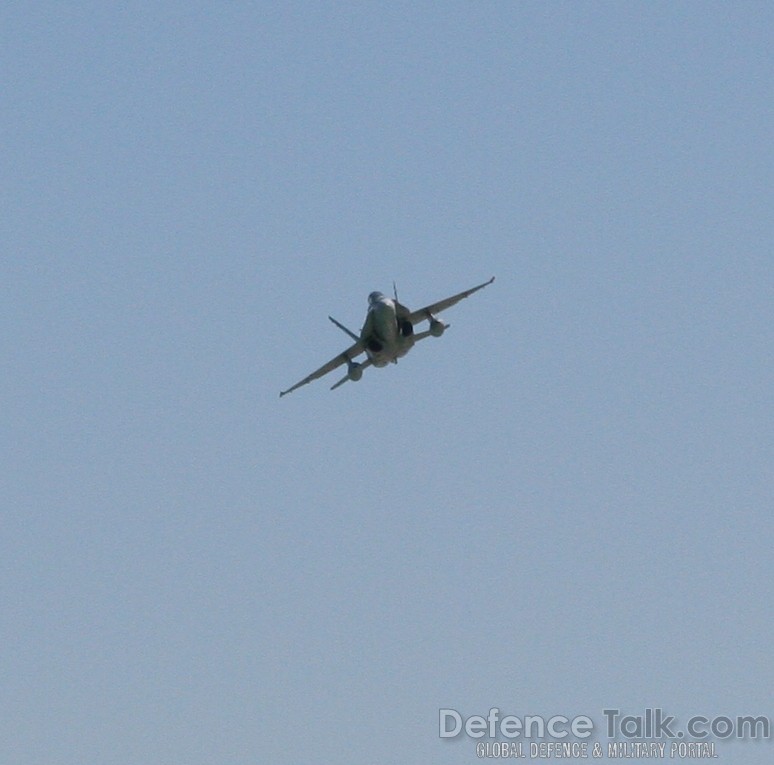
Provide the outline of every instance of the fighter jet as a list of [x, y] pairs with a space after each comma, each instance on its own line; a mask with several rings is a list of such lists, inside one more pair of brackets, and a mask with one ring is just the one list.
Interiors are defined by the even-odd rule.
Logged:
[[[382, 292], [374, 291], [368, 297], [368, 308], [365, 321], [359, 335], [348, 329], [335, 319], [329, 316], [329, 320], [355, 341], [352, 345], [315, 371], [286, 390], [279, 392], [281, 397], [345, 364], [347, 365], [347, 374], [332, 386], [331, 391], [350, 380], [355, 382], [361, 379], [364, 370], [370, 366], [380, 368], [403, 357], [417, 342], [430, 336], [440, 337], [449, 326], [438, 318], [437, 314], [492, 283], [493, 277], [486, 282], [420, 309], [412, 311], [398, 301], [397, 292], [394, 285], [394, 299], [386, 297]], [[415, 333], [415, 326], [425, 320], [429, 321], [429, 328]], [[365, 352], [366, 358], [358, 363], [354, 359]]]

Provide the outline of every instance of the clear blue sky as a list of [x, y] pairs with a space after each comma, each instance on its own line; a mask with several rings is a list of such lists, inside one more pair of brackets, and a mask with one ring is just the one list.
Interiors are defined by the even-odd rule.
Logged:
[[[0, 531], [0, 759], [5, 765], [440, 764], [477, 762], [471, 740], [439, 741], [437, 712], [590, 715], [601, 729], [607, 706], [633, 715], [655, 705], [678, 717], [773, 713], [774, 502], [774, 10], [765, 2], [536, 3], [34, 3], [9, 1], [0, 9], [1, 124], [2, 524]], [[347, 340], [325, 317], [359, 328], [369, 291], [398, 285], [402, 301], [416, 308], [493, 276], [497, 282], [444, 315], [453, 327], [441, 340], [428, 340], [399, 364], [330, 393], [322, 380], [279, 400], [277, 393], [344, 348]], [[721, 763], [771, 763], [773, 743], [720, 743]]]

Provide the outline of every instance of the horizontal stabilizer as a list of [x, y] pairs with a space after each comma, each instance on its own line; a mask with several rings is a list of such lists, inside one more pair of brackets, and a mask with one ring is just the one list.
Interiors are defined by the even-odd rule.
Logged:
[[330, 321], [344, 332], [350, 337], [357, 342], [359, 340], [359, 336], [357, 335], [335, 319], [333, 317], [329, 316]]

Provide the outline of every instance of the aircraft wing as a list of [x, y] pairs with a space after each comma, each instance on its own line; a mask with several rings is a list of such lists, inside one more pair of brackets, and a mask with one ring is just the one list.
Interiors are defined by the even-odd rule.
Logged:
[[484, 288], [493, 282], [496, 277], [492, 277], [491, 279], [484, 283], [445, 299], [412, 312], [410, 314], [408, 318], [412, 324], [416, 324], [454, 305], [461, 300]]
[[346, 350], [335, 357], [315, 371], [286, 390], [280, 392], [280, 397], [285, 395], [308, 383], [325, 375], [354, 358], [365, 350], [363, 342], [359, 340]]

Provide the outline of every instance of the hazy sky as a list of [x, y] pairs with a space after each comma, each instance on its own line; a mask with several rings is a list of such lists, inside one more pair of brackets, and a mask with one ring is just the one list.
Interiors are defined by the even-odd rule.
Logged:
[[[640, 715], [650, 705], [677, 717], [753, 714], [773, 717], [774, 487], [774, 6], [765, 2], [58, 3], [5, 1], [0, 11], [1, 131], [2, 523], [0, 530], [0, 760], [5, 765], [298, 765], [441, 765], [478, 762], [472, 739], [440, 740], [439, 708], [474, 714], [590, 715], [603, 744], [606, 707]], [[453, 327], [394, 365], [330, 392], [338, 374], [279, 399], [278, 393], [346, 347], [348, 340], [325, 317], [359, 328], [369, 291], [397, 284], [402, 302], [417, 308], [494, 276], [497, 282], [444, 314]], [[721, 763], [771, 764], [774, 743], [718, 742]]]

